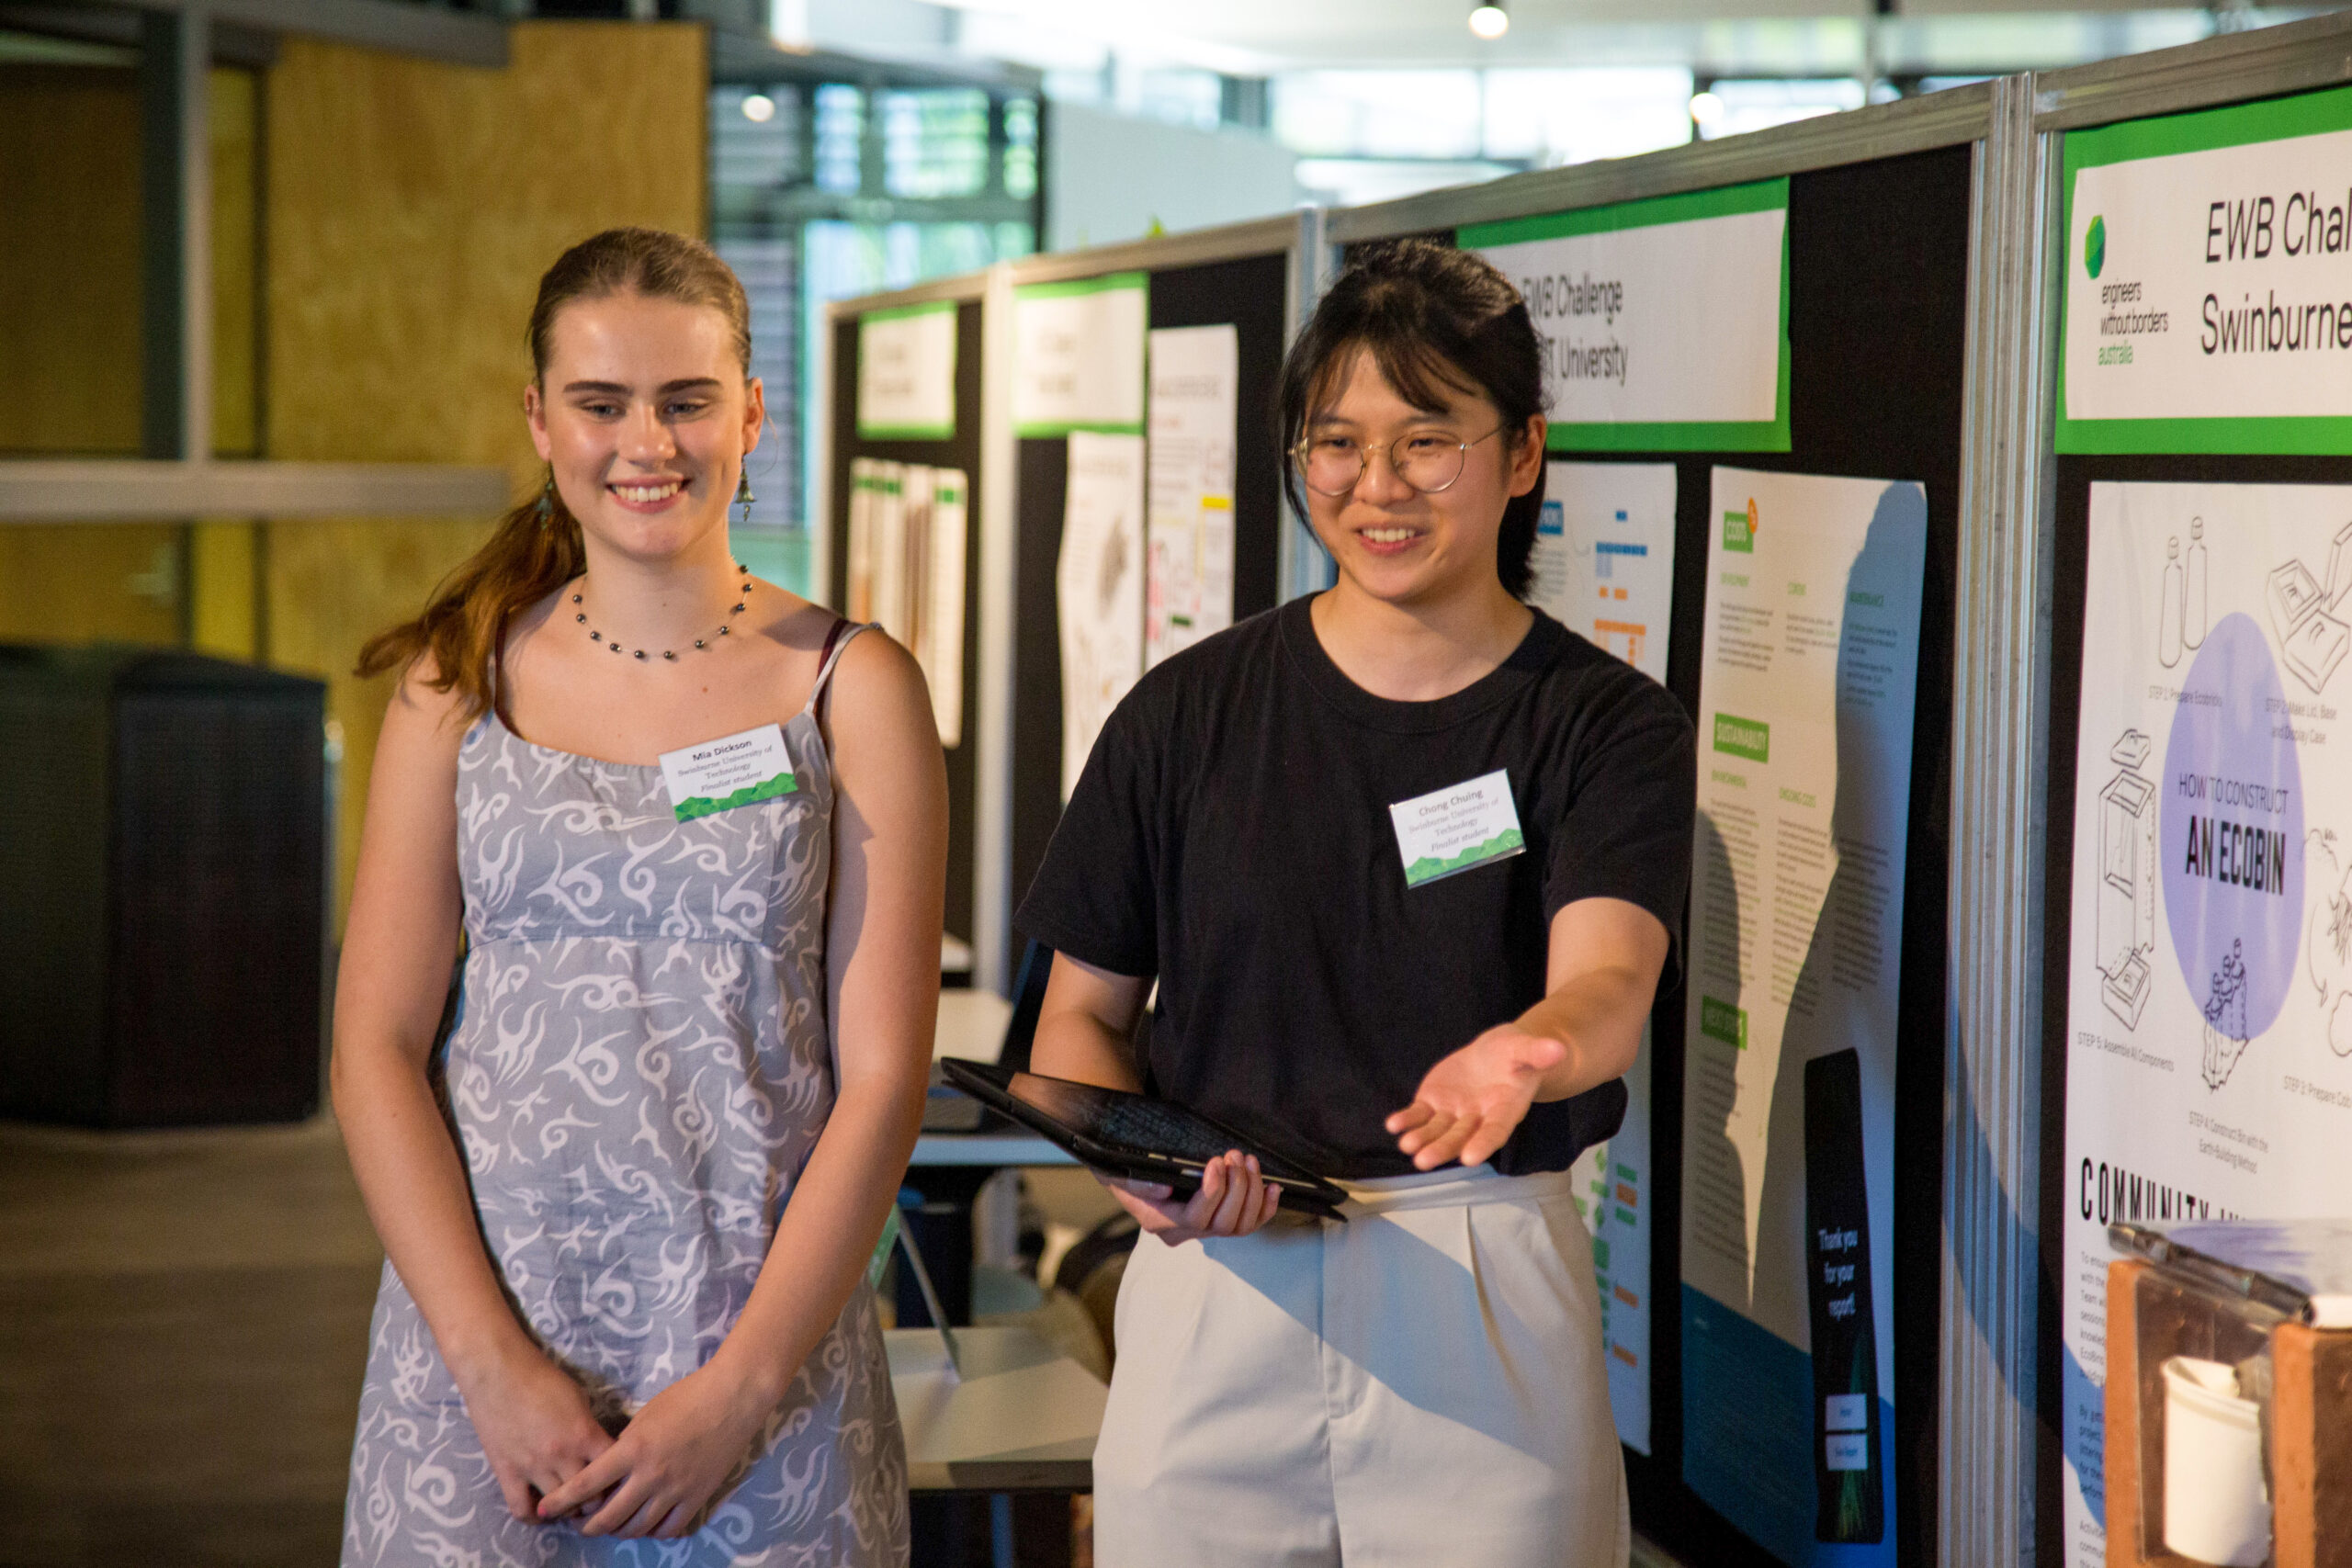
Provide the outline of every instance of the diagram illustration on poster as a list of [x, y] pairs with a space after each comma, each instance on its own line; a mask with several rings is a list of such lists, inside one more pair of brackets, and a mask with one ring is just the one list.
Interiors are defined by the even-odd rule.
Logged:
[[2352, 1131], [2352, 889], [2346, 877], [2352, 772], [2337, 707], [2352, 632], [2352, 495], [2346, 487], [2099, 482], [2090, 486], [2069, 938], [2064, 1251], [2075, 1284], [2063, 1332], [2082, 1390], [2064, 1401], [2065, 1507], [2073, 1568], [2100, 1562], [2104, 1501], [2098, 1383], [2106, 1377], [2104, 1291], [2109, 1223], [2225, 1218], [2306, 1219], [2341, 1210], [2342, 1149]]

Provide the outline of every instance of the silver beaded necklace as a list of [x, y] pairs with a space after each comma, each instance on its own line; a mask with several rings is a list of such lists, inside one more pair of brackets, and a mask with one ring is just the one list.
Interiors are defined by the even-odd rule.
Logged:
[[[730, 608], [728, 621], [720, 624], [710, 637], [695, 640], [693, 647], [697, 649], [707, 649], [714, 640], [730, 635], [732, 619], [745, 611], [753, 583], [746, 565], [737, 562], [734, 569], [744, 578], [739, 591], [741, 597]], [[608, 648], [616, 654], [628, 653], [639, 660], [648, 660], [653, 651], [643, 648], [628, 649], [616, 639], [607, 639], [599, 630], [589, 628], [591, 641]], [[575, 592], [569, 596], [575, 608], [575, 623], [587, 626], [587, 616], [583, 608], [583, 592]], [[659, 649], [662, 660], [674, 661], [678, 656], [674, 650]], [[584, 591], [585, 580], [583, 575], [581, 586]]]

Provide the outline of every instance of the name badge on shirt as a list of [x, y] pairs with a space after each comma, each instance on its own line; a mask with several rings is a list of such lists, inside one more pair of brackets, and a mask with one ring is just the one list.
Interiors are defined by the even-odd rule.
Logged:
[[1484, 863], [1522, 853], [1524, 843], [1506, 769], [1501, 769], [1389, 807], [1408, 889], [1439, 880]]
[[797, 786], [780, 725], [772, 724], [662, 754], [659, 758], [677, 820], [684, 821], [795, 793]]

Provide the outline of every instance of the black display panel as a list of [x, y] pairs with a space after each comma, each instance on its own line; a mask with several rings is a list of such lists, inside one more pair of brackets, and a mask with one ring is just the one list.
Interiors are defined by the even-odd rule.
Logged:
[[[1238, 331], [1234, 609], [1236, 622], [1276, 604], [1282, 511], [1274, 409], [1275, 389], [1284, 343], [1289, 258], [1277, 253], [1152, 272], [1148, 283], [1148, 326], [1153, 329], [1231, 323]], [[1058, 436], [1019, 440], [1016, 457], [1017, 529], [1012, 881], [1015, 906], [1034, 877], [1060, 815], [1061, 676], [1056, 579], [1067, 483], [1067, 440]], [[1015, 932], [1004, 972], [1015, 972], [1020, 937]]]
[[835, 607], [846, 605], [851, 464], [857, 457], [962, 469], [970, 486], [967, 522], [961, 745], [945, 750], [949, 801], [949, 833], [944, 930], [967, 942], [974, 935], [977, 803], [976, 739], [978, 720], [980, 521], [982, 359], [981, 306], [977, 299], [956, 303], [956, 433], [946, 440], [867, 440], [857, 434], [858, 321], [854, 315], [833, 321], [831, 465], [832, 482], [827, 523], [832, 543], [828, 593]]
[[2038, 1561], [2059, 1564], [2070, 1560], [2063, 1530], [2064, 1463], [2063, 1413], [2069, 1387], [2064, 1326], [2074, 1307], [2064, 1239], [2067, 1203], [2083, 1191], [2077, 1174], [2066, 1170], [2067, 1005], [2072, 931], [2072, 893], [2085, 612], [2086, 607], [2090, 491], [2097, 482], [2352, 485], [2352, 457], [2155, 456], [2061, 457], [2054, 459], [2054, 525], [2049, 688], [2043, 948], [2040, 1208], [2033, 1217], [2041, 1244], [2036, 1379], [2039, 1426], [2036, 1529]]
[[[1875, 1462], [1894, 1467], [1896, 1517], [1880, 1522], [1904, 1568], [1924, 1568], [1935, 1560], [1942, 1143], [1952, 667], [1973, 144], [1791, 176], [1789, 204], [1792, 449], [1786, 453], [1553, 453], [1555, 458], [1676, 465], [1676, 571], [1667, 683], [1697, 721], [1713, 467], [1921, 481], [1928, 500], [1904, 899], [1894, 1119], [1894, 1249], [1891, 1259], [1895, 1322], [1872, 1328], [1894, 1336], [1894, 1431], [1871, 1435]], [[1764, 1568], [1778, 1562], [1685, 1486], [1680, 1324], [1684, 987], [1662, 989], [1652, 1021], [1651, 1455], [1625, 1452], [1634, 1527], [1678, 1557], [1716, 1568]]]

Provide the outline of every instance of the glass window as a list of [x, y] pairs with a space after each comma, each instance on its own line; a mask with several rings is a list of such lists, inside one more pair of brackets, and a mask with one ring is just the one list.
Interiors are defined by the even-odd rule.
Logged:
[[970, 196], [985, 190], [989, 176], [989, 99], [978, 87], [884, 91], [875, 98], [883, 135], [885, 188], [892, 197], [934, 198]]
[[1028, 200], [1035, 197], [1038, 182], [1037, 145], [1038, 140], [1038, 105], [1035, 99], [1017, 98], [1007, 101], [1002, 108], [1005, 143], [1002, 177], [1004, 195], [1012, 199]]
[[1708, 140], [1760, 130], [1810, 118], [1863, 107], [1867, 96], [1864, 83], [1855, 78], [1821, 79], [1727, 79], [1713, 81], [1691, 100], [1690, 112], [1701, 140]]
[[1635, 154], [1689, 142], [1692, 129], [1689, 110], [1693, 78], [1687, 69], [1673, 67], [1569, 70], [1495, 70], [1485, 74], [1483, 152], [1488, 158], [1526, 160], [1532, 166], [1554, 166]]
[[865, 96], [859, 88], [839, 84], [818, 85], [813, 96], [813, 157], [815, 184], [820, 190], [842, 195], [856, 196], [862, 187], [865, 120]]
[[1302, 153], [1339, 157], [1461, 159], [1479, 157], [1483, 118], [1478, 72], [1470, 70], [1301, 72], [1274, 79], [1273, 127], [1278, 141]]

